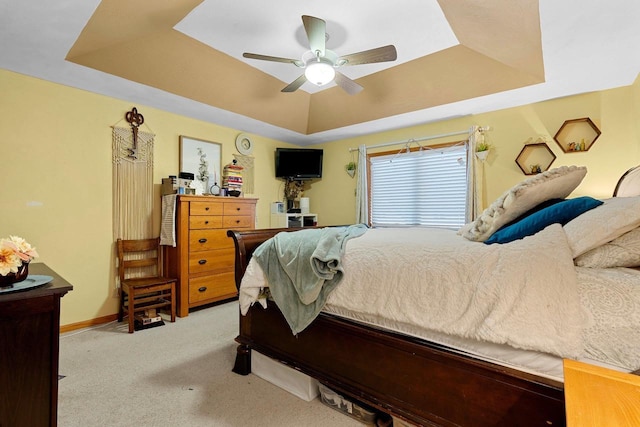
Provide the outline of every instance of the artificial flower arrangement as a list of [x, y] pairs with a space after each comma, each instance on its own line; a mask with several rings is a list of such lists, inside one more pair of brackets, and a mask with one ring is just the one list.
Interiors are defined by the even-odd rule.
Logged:
[[33, 247], [23, 238], [16, 236], [11, 236], [7, 238], [0, 239], [0, 276], [7, 276], [13, 274], [17, 274], [21, 268], [35, 258], [39, 256], [34, 247]]
[[287, 179], [284, 189], [284, 195], [287, 200], [293, 200], [297, 199], [304, 190], [304, 182], [291, 179]]

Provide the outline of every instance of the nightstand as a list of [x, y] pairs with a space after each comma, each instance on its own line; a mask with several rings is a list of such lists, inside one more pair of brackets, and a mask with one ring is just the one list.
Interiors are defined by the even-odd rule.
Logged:
[[610, 426], [622, 427], [627, 426], [640, 426], [640, 376], [621, 372], [572, 360], [564, 359], [565, 400], [567, 427], [582, 427], [591, 426], [595, 427]]

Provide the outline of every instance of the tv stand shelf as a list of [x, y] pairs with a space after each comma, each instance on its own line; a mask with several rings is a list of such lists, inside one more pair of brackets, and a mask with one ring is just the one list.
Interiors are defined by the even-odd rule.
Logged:
[[270, 224], [271, 228], [286, 228], [309, 227], [317, 226], [318, 220], [318, 215], [311, 213], [271, 213], [271, 222]]

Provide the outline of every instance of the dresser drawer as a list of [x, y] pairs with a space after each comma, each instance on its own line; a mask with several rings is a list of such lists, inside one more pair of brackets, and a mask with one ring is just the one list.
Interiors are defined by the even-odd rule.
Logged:
[[223, 215], [223, 203], [217, 202], [212, 202], [202, 201], [200, 202], [191, 202], [189, 208], [189, 213], [191, 216], [196, 215]]
[[227, 273], [216, 274], [195, 278], [191, 278], [189, 281], [189, 303], [191, 304], [210, 299], [218, 299], [222, 296], [228, 295], [229, 298], [237, 295], [237, 290], [235, 286], [234, 276], [234, 272], [229, 272]]
[[189, 228], [193, 230], [194, 229], [217, 229], [222, 228], [223, 220], [223, 216], [217, 216], [203, 215], [201, 216], [191, 216], [189, 219]]
[[229, 272], [234, 270], [235, 254], [233, 250], [229, 249], [216, 249], [216, 250], [193, 252], [189, 255], [189, 275], [208, 272], [217, 273]]
[[225, 201], [224, 204], [223, 212], [225, 216], [230, 215], [254, 216], [255, 212], [255, 204], [246, 203], [238, 202]]
[[220, 230], [193, 230], [189, 231], [189, 253], [193, 252], [204, 251], [223, 248], [233, 248], [233, 240], [226, 235], [226, 230], [222, 229]]
[[249, 216], [223, 216], [223, 227], [231, 229], [248, 228], [253, 228], [254, 226], [253, 220], [254, 221], [253, 217]]

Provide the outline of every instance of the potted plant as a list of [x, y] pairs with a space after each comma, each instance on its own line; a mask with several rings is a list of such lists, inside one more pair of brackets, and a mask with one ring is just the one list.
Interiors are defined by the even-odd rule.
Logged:
[[357, 165], [354, 161], [350, 161], [345, 167], [345, 168], [347, 172], [352, 178], [354, 177], [357, 166]]
[[7, 238], [0, 239], [0, 287], [8, 286], [26, 279], [28, 275], [28, 263], [39, 255], [32, 246], [22, 238], [17, 236], [11, 236]]
[[475, 155], [479, 160], [484, 161], [486, 158], [491, 148], [490, 144], [486, 142], [480, 142], [476, 147], [476, 151]]

